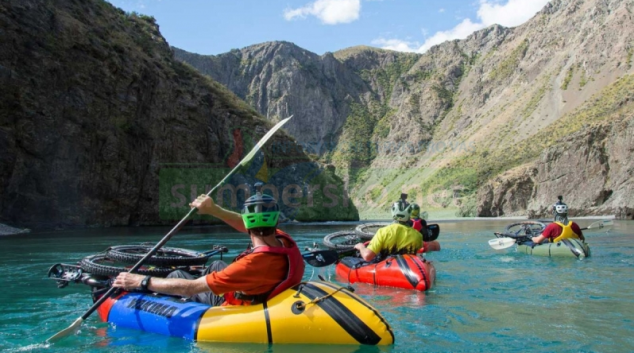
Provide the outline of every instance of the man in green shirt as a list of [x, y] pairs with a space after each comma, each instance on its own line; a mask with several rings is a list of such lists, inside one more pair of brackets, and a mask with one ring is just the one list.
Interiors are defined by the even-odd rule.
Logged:
[[392, 216], [396, 223], [379, 229], [376, 233], [367, 247], [362, 243], [355, 244], [355, 248], [359, 251], [362, 258], [366, 261], [371, 261], [379, 254], [383, 257], [396, 254], [415, 254], [423, 245], [421, 234], [416, 230], [407, 224], [410, 218], [410, 209], [401, 199], [392, 205]]

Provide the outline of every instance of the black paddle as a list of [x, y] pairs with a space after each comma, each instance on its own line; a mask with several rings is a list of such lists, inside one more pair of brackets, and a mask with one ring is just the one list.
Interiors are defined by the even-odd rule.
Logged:
[[317, 250], [302, 254], [304, 260], [310, 265], [314, 267], [324, 267], [333, 264], [339, 260], [339, 254], [334, 250]]
[[[292, 116], [279, 122], [266, 134], [262, 138], [244, 158], [212, 189], [205, 195], [209, 196], [239, 169], [239, 168], [248, 164], [259, 150], [277, 130], [279, 130]], [[81, 325], [83, 321], [87, 318], [109, 297], [114, 293], [117, 287], [111, 287], [93, 306], [67, 328], [50, 337], [47, 341], [52, 343], [75, 332]], [[185, 217], [181, 219], [175, 227], [171, 230], [137, 263], [127, 272], [134, 273], [139, 269], [147, 259], [154, 255], [172, 236], [180, 230], [189, 219], [197, 210], [197, 208], [192, 208]]]

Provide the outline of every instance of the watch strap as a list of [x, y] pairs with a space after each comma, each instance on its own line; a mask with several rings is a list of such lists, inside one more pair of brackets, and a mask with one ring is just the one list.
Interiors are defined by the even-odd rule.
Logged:
[[141, 282], [141, 289], [144, 291], [148, 291], [148, 287], [151, 276], [147, 275]]

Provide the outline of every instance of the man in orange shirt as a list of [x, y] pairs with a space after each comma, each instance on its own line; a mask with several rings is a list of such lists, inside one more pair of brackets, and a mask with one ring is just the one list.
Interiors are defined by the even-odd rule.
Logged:
[[241, 215], [218, 206], [206, 195], [200, 196], [189, 205], [198, 208], [200, 214], [207, 214], [217, 217], [240, 232], [247, 232], [250, 236], [252, 245], [228, 265], [221, 261], [215, 261], [207, 270], [207, 274], [196, 279], [185, 271], [175, 271], [166, 278], [160, 278], [122, 272], [116, 278], [112, 286], [127, 289], [142, 289], [172, 295], [178, 295], [211, 305], [247, 305], [261, 303], [290, 288], [301, 282], [305, 267], [302, 256], [296, 244], [289, 235], [276, 228], [279, 216], [279, 207], [274, 199], [268, 195], [263, 195], [256, 184], [257, 191], [255, 195], [246, 200]]

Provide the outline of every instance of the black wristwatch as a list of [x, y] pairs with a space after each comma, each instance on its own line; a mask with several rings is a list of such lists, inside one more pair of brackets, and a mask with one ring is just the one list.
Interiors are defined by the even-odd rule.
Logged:
[[148, 287], [151, 277], [151, 276], [147, 275], [141, 282], [141, 289], [144, 291], [148, 291]]

